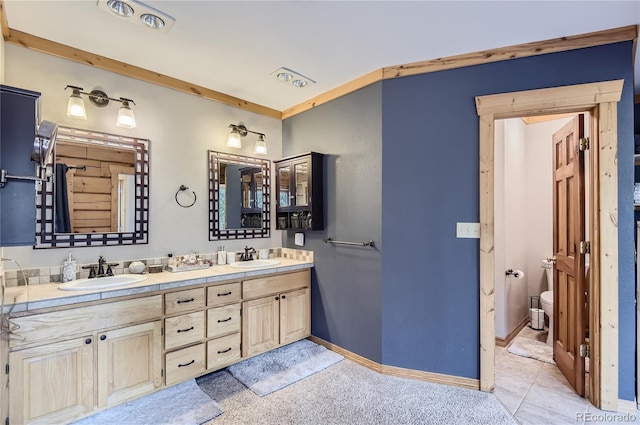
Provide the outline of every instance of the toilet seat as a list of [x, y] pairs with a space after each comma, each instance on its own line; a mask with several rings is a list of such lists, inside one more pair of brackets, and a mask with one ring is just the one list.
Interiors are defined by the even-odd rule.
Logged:
[[546, 303], [550, 305], [554, 304], [553, 303], [553, 291], [545, 291], [540, 294], [540, 298], [542, 303]]

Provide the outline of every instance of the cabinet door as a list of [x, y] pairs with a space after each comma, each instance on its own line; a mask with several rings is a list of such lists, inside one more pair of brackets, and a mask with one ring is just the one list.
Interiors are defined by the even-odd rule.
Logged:
[[310, 299], [309, 288], [298, 290], [280, 295], [280, 344], [283, 345], [310, 336]]
[[311, 170], [309, 157], [292, 162], [293, 170], [293, 180], [295, 203], [295, 207], [304, 207], [309, 206], [311, 201], [310, 184], [310, 174]]
[[243, 357], [250, 356], [264, 352], [276, 347], [279, 345], [279, 296], [275, 295], [249, 301], [243, 302], [242, 337], [242, 353]]
[[281, 208], [291, 207], [294, 196], [293, 189], [291, 183], [291, 163], [288, 162], [276, 165], [276, 180], [277, 200], [276, 205]]
[[[38, 117], [39, 93], [5, 86], [0, 88], [0, 126], [2, 133], [0, 140], [0, 168], [7, 170], [8, 175], [19, 176], [35, 176], [35, 165], [30, 159], [35, 136]], [[20, 246], [35, 245], [35, 226], [36, 214], [35, 201], [36, 193], [34, 181], [9, 179], [5, 187], [0, 190], [0, 246]]]
[[157, 321], [101, 333], [98, 336], [98, 404], [100, 408], [115, 405], [129, 399], [137, 397], [152, 391], [161, 385], [161, 341], [160, 337], [161, 321]]
[[65, 423], [92, 411], [94, 406], [94, 344], [93, 337], [85, 337], [13, 352], [9, 355], [11, 391], [9, 395], [10, 403], [10, 424], [42, 424]]

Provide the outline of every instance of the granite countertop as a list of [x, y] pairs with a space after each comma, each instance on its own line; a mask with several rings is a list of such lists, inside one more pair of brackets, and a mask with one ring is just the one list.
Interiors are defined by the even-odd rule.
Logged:
[[277, 257], [280, 263], [276, 265], [257, 268], [243, 269], [236, 268], [226, 265], [220, 266], [214, 265], [206, 269], [178, 272], [172, 272], [164, 271], [160, 273], [145, 274], [146, 279], [140, 282], [115, 288], [97, 290], [67, 291], [58, 289], [59, 283], [31, 285], [6, 288], [4, 301], [3, 314], [20, 312], [62, 306], [139, 294], [233, 279], [244, 279], [267, 274], [285, 272], [313, 267], [313, 262]]

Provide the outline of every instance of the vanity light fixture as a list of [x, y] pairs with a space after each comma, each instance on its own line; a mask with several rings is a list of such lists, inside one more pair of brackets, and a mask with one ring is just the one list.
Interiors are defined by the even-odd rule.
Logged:
[[303, 88], [311, 84], [315, 84], [315, 81], [297, 72], [284, 67], [278, 69], [269, 75], [275, 77], [279, 81], [284, 83], [289, 84], [297, 88]]
[[135, 117], [129, 103], [136, 104], [133, 100], [121, 97], [117, 99], [108, 97], [104, 91], [98, 90], [94, 90], [88, 93], [84, 92], [82, 87], [67, 85], [65, 89], [72, 88], [72, 94], [69, 99], [67, 107], [67, 116], [72, 118], [83, 119], [87, 119], [84, 102], [81, 95], [86, 95], [89, 99], [90, 103], [98, 107], [104, 107], [108, 105], [110, 101], [120, 102], [121, 106], [118, 112], [116, 122], [116, 126], [130, 129], [136, 127]]
[[246, 136], [249, 132], [250, 133], [258, 135], [258, 139], [254, 147], [254, 153], [266, 155], [267, 154], [266, 139], [266, 135], [262, 133], [252, 131], [247, 129], [244, 125], [240, 124], [237, 125], [231, 124], [228, 127], [232, 129], [228, 137], [227, 142], [227, 147], [236, 148], [241, 148], [241, 138]]
[[137, 0], [98, 0], [97, 4], [99, 8], [111, 15], [131, 23], [144, 25], [145, 27], [164, 32], [166, 32], [172, 27], [176, 20], [169, 15]]

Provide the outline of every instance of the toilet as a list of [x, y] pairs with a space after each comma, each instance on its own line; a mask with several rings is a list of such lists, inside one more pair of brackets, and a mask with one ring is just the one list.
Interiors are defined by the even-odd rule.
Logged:
[[540, 295], [541, 306], [545, 313], [549, 319], [549, 328], [547, 340], [547, 345], [553, 345], [553, 265], [553, 261], [545, 259], [542, 262], [542, 266], [545, 270], [547, 285], [547, 291], [542, 292]]

